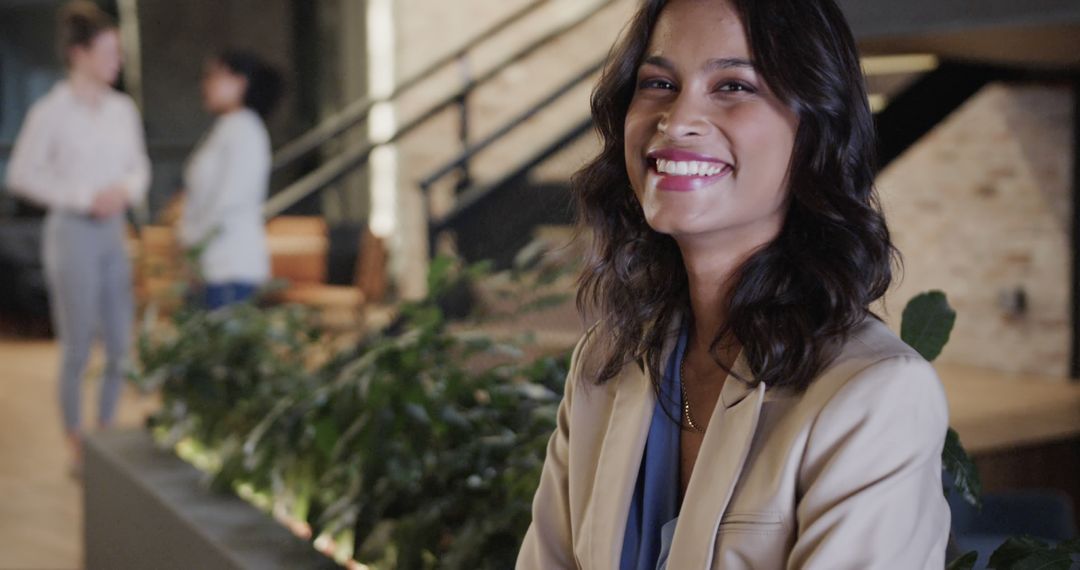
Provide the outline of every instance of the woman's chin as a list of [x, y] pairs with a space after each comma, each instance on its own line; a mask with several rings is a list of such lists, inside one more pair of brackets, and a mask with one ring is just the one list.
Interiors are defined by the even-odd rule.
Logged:
[[677, 211], [673, 208], [669, 209], [662, 209], [650, 211], [646, 209], [646, 222], [655, 232], [675, 237], [681, 235], [685, 235], [694, 232], [694, 223], [693, 216], [684, 211]]

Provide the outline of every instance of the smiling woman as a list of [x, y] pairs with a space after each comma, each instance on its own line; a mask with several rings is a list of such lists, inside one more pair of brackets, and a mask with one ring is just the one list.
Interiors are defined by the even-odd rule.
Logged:
[[948, 418], [943, 392], [933, 369], [868, 310], [890, 285], [895, 254], [873, 187], [873, 125], [853, 38], [833, 0], [649, 0], [643, 3], [611, 57], [591, 102], [603, 149], [573, 180], [582, 224], [595, 238], [580, 281], [579, 308], [600, 321], [578, 345], [534, 504], [534, 520], [520, 552], [518, 568], [942, 568], [950, 516], [940, 489], [940, 454]]

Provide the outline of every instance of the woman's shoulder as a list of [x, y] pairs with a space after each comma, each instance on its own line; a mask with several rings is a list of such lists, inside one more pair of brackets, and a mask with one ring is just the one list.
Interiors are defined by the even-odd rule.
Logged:
[[943, 414], [947, 413], [943, 387], [932, 365], [902, 340], [879, 319], [870, 316], [849, 335], [831, 362], [807, 389], [802, 398], [813, 407], [844, 407], [852, 404], [866, 411], [879, 406], [892, 407], [916, 406], [924, 408], [929, 407]]
[[224, 115], [218, 119], [217, 125], [227, 139], [248, 144], [268, 145], [270, 140], [267, 128], [261, 117], [252, 110], [245, 108]]
[[56, 83], [47, 91], [33, 102], [29, 107], [28, 116], [37, 116], [52, 115], [56, 112], [66, 107], [70, 107], [73, 103], [73, 98], [66, 80], [61, 80]]
[[591, 393], [598, 391], [613, 397], [616, 390], [624, 385], [620, 380], [626, 375], [627, 369], [637, 367], [637, 363], [628, 363], [619, 375], [603, 383], [598, 383], [601, 372], [609, 357], [611, 336], [610, 330], [602, 320], [586, 325], [585, 331], [576, 344], [572, 352], [567, 388], [569, 390]]
[[[612, 355], [615, 351], [616, 336], [612, 331], [612, 324], [603, 320], [588, 324], [585, 332], [579, 340], [572, 353], [570, 373], [567, 378], [572, 381], [573, 387], [568, 383], [567, 388], [590, 393], [598, 392], [606, 395], [607, 399], [614, 398], [617, 392], [628, 391], [634, 394], [652, 390], [652, 384], [646, 364], [643, 360], [633, 359], [612, 363]], [[678, 339], [681, 325], [679, 319], [675, 319], [669, 326], [662, 338], [663, 345], [660, 351], [660, 362], [667, 362]], [[598, 380], [603, 376], [608, 376], [611, 371], [608, 366], [615, 366], [614, 374], [602, 383]]]
[[926, 362], [914, 349], [902, 340], [880, 319], [873, 315], [868, 315], [858, 326], [853, 329], [841, 346], [833, 365], [834, 366], [847, 360], [865, 361], [870, 363], [895, 358], [909, 357], [919, 361]]
[[571, 368], [570, 375], [576, 383], [592, 384], [588, 379], [598, 367], [601, 356], [604, 332], [602, 321], [587, 326], [572, 351], [570, 364]]
[[247, 107], [230, 112], [221, 116], [219, 120], [223, 125], [229, 125], [231, 128], [239, 130], [248, 130], [254, 132], [266, 132], [266, 126], [263, 120], [257, 113]]
[[129, 115], [138, 119], [140, 115], [139, 109], [133, 98], [128, 94], [113, 88], [108, 88], [105, 96], [108, 102], [108, 105], [119, 112]]

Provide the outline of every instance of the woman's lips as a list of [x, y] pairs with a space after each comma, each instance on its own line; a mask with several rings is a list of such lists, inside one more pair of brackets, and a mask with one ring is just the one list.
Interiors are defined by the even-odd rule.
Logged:
[[[708, 186], [729, 175], [732, 171], [732, 167], [727, 164], [721, 164], [702, 173], [699, 168], [698, 173], [690, 174], [687, 166], [687, 174], [671, 173], [671, 165], [665, 165], [668, 172], [660, 172], [656, 161], [650, 161], [649, 168], [650, 175], [657, 177], [656, 188], [665, 191], [685, 192], [692, 191]], [[681, 170], [677, 172], [682, 172], [682, 166], [676, 166]]]
[[692, 191], [710, 185], [733, 171], [731, 164], [713, 157], [678, 149], [658, 149], [647, 153], [647, 161], [650, 173], [658, 177], [657, 188], [664, 191]]

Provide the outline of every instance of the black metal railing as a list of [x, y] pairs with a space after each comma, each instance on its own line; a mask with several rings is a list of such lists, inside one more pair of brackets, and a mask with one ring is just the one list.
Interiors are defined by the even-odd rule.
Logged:
[[539, 148], [512, 170], [491, 183], [475, 186], [457, 195], [454, 205], [450, 210], [441, 216], [433, 217], [429, 220], [429, 249], [433, 252], [439, 235], [453, 226], [472, 211], [490, 195], [498, 191], [553, 156], [572, 142], [591, 131], [593, 123], [591, 116], [574, 124], [553, 141]]
[[[272, 196], [264, 207], [264, 215], [269, 218], [278, 215], [296, 203], [331, 186], [367, 163], [371, 153], [377, 147], [393, 143], [416, 129], [449, 107], [458, 105], [460, 118], [459, 139], [465, 153], [470, 147], [468, 140], [468, 97], [477, 88], [493, 79], [509, 67], [519, 62], [559, 38], [579, 28], [601, 11], [620, 0], [602, 0], [586, 10], [578, 17], [551, 30], [517, 50], [494, 66], [475, 77], [469, 77], [462, 87], [442, 97], [399, 127], [385, 139], [351, 145], [316, 169]], [[365, 103], [355, 107], [363, 110], [349, 116], [350, 126], [343, 128], [326, 126], [319, 144], [324, 143], [363, 121], [373, 106], [374, 102], [369, 105]], [[463, 172], [458, 187], [462, 189], [472, 185], [469, 174], [470, 154], [450, 169]], [[529, 13], [523, 9], [500, 23], [496, 31], [500, 31]], [[482, 37], [468, 43], [471, 50], [493, 34], [486, 32]], [[460, 61], [464, 55], [440, 59], [443, 65], [452, 61]], [[299, 146], [287, 156], [303, 156]], [[410, 88], [419, 84], [423, 78], [418, 76], [417, 81], [409, 84]], [[399, 88], [394, 92], [399, 96], [403, 89]], [[524, 121], [518, 121], [512, 129]], [[286, 145], [280, 153], [291, 145]]]
[[452, 52], [432, 62], [419, 72], [402, 81], [383, 99], [362, 98], [348, 105], [324, 120], [320, 124], [283, 146], [274, 153], [272, 167], [275, 172], [322, 146], [365, 120], [374, 106], [380, 102], [394, 99], [417, 86], [434, 73], [452, 63], [461, 61], [473, 50], [496, 35], [502, 32], [550, 2], [550, 0], [539, 0], [528, 4], [486, 29]]
[[559, 99], [598, 72], [603, 66], [605, 59], [600, 59], [572, 77], [545, 96], [523, 112], [514, 117], [479, 141], [468, 145], [458, 156], [433, 171], [421, 180], [420, 187], [426, 193], [437, 182], [444, 177], [465, 165], [478, 154], [513, 131], [534, 116], [554, 103]]

